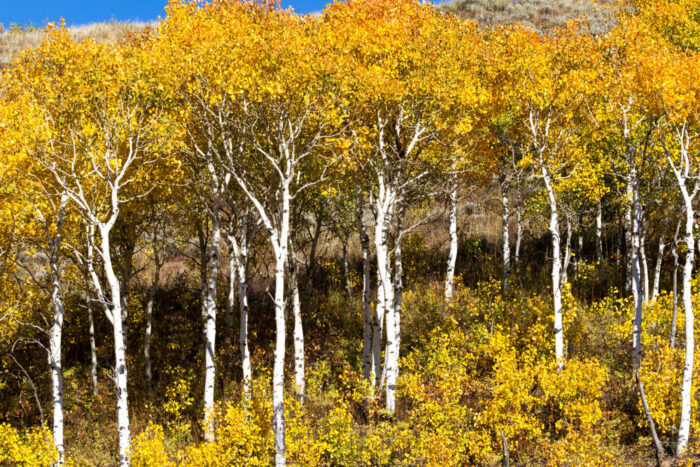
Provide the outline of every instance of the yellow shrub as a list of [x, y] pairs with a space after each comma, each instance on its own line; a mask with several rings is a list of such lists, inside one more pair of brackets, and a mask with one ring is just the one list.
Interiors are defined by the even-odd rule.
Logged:
[[149, 423], [147, 429], [141, 433], [133, 440], [131, 450], [131, 465], [134, 467], [169, 467], [177, 465], [169, 459], [164, 444], [164, 434], [161, 426]]
[[0, 465], [23, 465], [29, 467], [51, 466], [58, 457], [58, 453], [53, 444], [51, 435], [47, 430], [43, 430], [39, 428], [32, 428], [23, 433], [20, 432], [8, 424], [0, 424]]
[[270, 424], [271, 416], [270, 411], [263, 409], [270, 404], [258, 405], [250, 403], [253, 407], [249, 409], [244, 408], [237, 404], [229, 404], [226, 408], [224, 416], [216, 431], [216, 441], [188, 447], [179, 454], [182, 466], [266, 466], [270, 464], [271, 460], [270, 450], [272, 443]]

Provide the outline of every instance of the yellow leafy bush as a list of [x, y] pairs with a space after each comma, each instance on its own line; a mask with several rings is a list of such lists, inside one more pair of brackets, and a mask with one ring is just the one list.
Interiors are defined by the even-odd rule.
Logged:
[[29, 467], [51, 466], [57, 460], [58, 453], [53, 444], [51, 434], [47, 431], [40, 428], [32, 428], [23, 433], [20, 432], [8, 424], [4, 423], [0, 425], [0, 465], [23, 465]]
[[131, 465], [134, 467], [172, 467], [177, 465], [168, 458], [164, 442], [164, 433], [161, 426], [150, 423], [145, 431], [139, 434], [132, 442], [131, 455]]

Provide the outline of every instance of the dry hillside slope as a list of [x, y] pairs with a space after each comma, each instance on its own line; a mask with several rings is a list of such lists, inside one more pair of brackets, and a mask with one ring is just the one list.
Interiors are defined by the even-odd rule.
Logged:
[[575, 18], [588, 18], [591, 24], [592, 32], [597, 33], [607, 30], [611, 27], [611, 18], [609, 7], [612, 1], [608, 0], [597, 1], [593, 0], [449, 0], [438, 5], [446, 11], [450, 11], [464, 18], [476, 20], [485, 25], [500, 24], [507, 24], [519, 22], [534, 28], [539, 31], [546, 31], [564, 24], [567, 20]]
[[[18, 52], [28, 47], [36, 47], [47, 36], [44, 28], [23, 28], [13, 27], [0, 34], [0, 67], [7, 66]], [[144, 30], [148, 25], [148, 23], [125, 22], [109, 22], [107, 23], [98, 23], [73, 27], [69, 28], [71, 36], [76, 40], [81, 40], [85, 38], [90, 37], [99, 42], [108, 41], [112, 41], [122, 38], [127, 31], [136, 32]]]

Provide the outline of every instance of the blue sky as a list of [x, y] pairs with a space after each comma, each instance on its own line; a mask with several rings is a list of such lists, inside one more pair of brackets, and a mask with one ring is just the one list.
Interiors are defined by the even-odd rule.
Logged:
[[[65, 18], [68, 25], [76, 25], [107, 21], [114, 19], [120, 21], [136, 20], [147, 21], [156, 19], [160, 16], [164, 16], [164, 8], [168, 0], [0, 0], [0, 22], [6, 27], [13, 23], [25, 25], [43, 26], [46, 22], [59, 21], [61, 17]], [[284, 7], [292, 6], [298, 12], [304, 13], [322, 10], [326, 4], [333, 0], [281, 0]]]

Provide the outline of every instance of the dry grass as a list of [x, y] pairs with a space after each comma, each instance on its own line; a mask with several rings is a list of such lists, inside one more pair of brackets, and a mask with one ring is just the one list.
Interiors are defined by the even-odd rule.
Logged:
[[[98, 23], [73, 27], [69, 28], [70, 34], [74, 40], [79, 41], [89, 37], [99, 42], [115, 41], [123, 37], [127, 31], [136, 32], [142, 31], [148, 27], [149, 23], [127, 22], [110, 22], [108, 23]], [[46, 36], [45, 30], [41, 28], [29, 28], [27, 29], [10, 29], [0, 34], [0, 67], [7, 66], [18, 52], [24, 49], [38, 46]]]
[[507, 24], [519, 22], [538, 31], [545, 32], [559, 26], [564, 25], [567, 20], [575, 18], [586, 18], [590, 21], [592, 33], [598, 33], [608, 30], [612, 24], [612, 17], [609, 7], [612, 2], [608, 0], [595, 1], [591, 0], [449, 0], [438, 5], [445, 10], [452, 12], [463, 18], [476, 20], [485, 25]]

